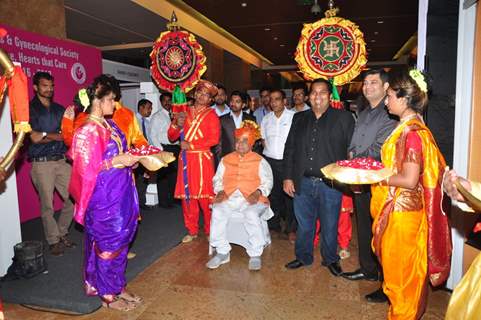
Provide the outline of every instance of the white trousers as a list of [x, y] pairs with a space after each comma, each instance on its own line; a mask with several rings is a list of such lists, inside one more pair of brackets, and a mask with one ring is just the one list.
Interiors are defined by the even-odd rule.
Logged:
[[261, 256], [265, 246], [270, 243], [270, 239], [268, 233], [264, 232], [262, 225], [264, 217], [266, 217], [266, 211], [270, 211], [268, 206], [263, 203], [259, 203], [251, 205], [247, 202], [240, 192], [236, 191], [226, 200], [220, 203], [214, 204], [212, 208], [212, 213], [210, 233], [210, 245], [216, 249], [217, 253], [222, 254], [228, 254], [231, 250], [231, 246], [229, 243], [229, 236], [227, 233], [227, 227], [230, 219], [234, 217], [242, 217], [244, 228], [248, 235], [249, 246], [246, 247], [247, 254], [251, 257]]

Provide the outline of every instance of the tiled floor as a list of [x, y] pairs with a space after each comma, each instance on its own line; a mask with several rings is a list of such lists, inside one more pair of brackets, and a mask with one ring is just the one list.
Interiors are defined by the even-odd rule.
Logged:
[[[362, 297], [376, 288], [378, 284], [366, 281], [352, 282], [332, 276], [327, 269], [320, 266], [318, 252], [314, 264], [310, 267], [293, 270], [286, 270], [283, 265], [293, 258], [293, 245], [286, 240], [274, 235], [273, 244], [264, 251], [262, 271], [250, 273], [247, 269], [248, 257], [242, 248], [235, 246], [231, 255], [231, 262], [214, 271], [206, 269], [208, 245], [205, 238], [200, 238], [191, 243], [180, 245], [172, 250], [153, 264], [128, 285], [130, 290], [143, 296], [145, 301], [141, 307], [127, 313], [103, 308], [92, 314], [84, 316], [71, 316], [52, 313], [33, 311], [17, 305], [5, 304], [6, 320], [47, 320], [84, 319], [95, 320], [218, 319], [358, 319], [386, 319], [387, 305], [367, 303]], [[443, 319], [450, 294], [443, 290], [431, 291], [426, 314], [423, 319]], [[341, 263], [345, 270], [354, 270], [357, 266], [355, 242], [351, 247], [352, 256]]]

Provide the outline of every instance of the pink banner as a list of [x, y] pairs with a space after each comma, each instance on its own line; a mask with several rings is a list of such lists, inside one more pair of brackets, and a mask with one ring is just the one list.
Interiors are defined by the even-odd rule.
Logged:
[[[102, 72], [101, 52], [95, 48], [69, 41], [57, 39], [13, 28], [0, 24], [0, 28], [6, 29], [8, 33], [0, 42], [0, 48], [4, 49], [10, 56], [12, 61], [20, 63], [29, 80], [29, 95], [31, 100], [33, 93], [31, 77], [38, 71], [47, 71], [54, 77], [55, 90], [54, 101], [65, 106], [71, 105], [75, 93], [81, 88], [88, 86], [96, 76]], [[26, 147], [23, 155], [18, 159], [16, 172], [20, 214], [21, 222], [40, 216], [40, 205], [38, 196], [31, 181], [30, 174], [31, 165], [26, 159]], [[55, 209], [61, 208], [62, 204], [57, 194], [54, 201]]]

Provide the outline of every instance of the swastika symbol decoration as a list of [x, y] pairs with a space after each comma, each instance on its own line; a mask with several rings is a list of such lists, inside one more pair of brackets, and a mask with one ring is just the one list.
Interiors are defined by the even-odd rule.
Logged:
[[193, 35], [185, 31], [171, 31], [163, 32], [154, 44], [153, 49], [150, 55], [152, 63], [151, 66], [151, 73], [152, 77], [160, 88], [172, 92], [177, 84], [186, 93], [195, 86], [202, 75], [206, 70], [205, 62], [206, 58], [199, 43], [198, 43]]
[[341, 85], [350, 81], [360, 73], [367, 61], [366, 56], [365, 44], [362, 33], [357, 26], [357, 25], [350, 21], [339, 17], [328, 17], [311, 24], [305, 24], [296, 51], [295, 58], [304, 77], [308, 80], [312, 80], [318, 78], [334, 78], [335, 85]]

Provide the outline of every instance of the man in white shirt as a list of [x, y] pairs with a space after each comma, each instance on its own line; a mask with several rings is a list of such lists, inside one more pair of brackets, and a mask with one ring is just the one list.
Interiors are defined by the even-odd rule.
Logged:
[[310, 109], [309, 104], [308, 106], [306, 102], [307, 100], [307, 88], [304, 82], [297, 82], [299, 83], [294, 83], [292, 86], [292, 97], [294, 106], [291, 110], [295, 112], [295, 113], [305, 111]]
[[228, 105], [226, 104], [227, 98], [226, 89], [221, 85], [217, 85], [218, 91], [217, 95], [214, 98], [214, 105], [212, 105], [212, 107], [216, 112], [217, 116], [220, 117], [222, 116], [230, 113], [230, 109]]
[[138, 103], [138, 112], [136, 113], [136, 117], [138, 121], [140, 127], [144, 136], [149, 142], [150, 143], [149, 133], [150, 129], [150, 122], [149, 117], [151, 116], [152, 110], [152, 103], [150, 100], [146, 99], [141, 99]]
[[271, 89], [267, 87], [263, 87], [260, 91], [261, 104], [253, 113], [256, 118], [256, 123], [261, 124], [264, 117], [266, 115], [270, 112], [270, 97]]
[[166, 151], [174, 153], [176, 160], [167, 167], [162, 169], [157, 172], [157, 186], [159, 206], [163, 208], [171, 208], [175, 202], [174, 193], [176, 181], [177, 165], [177, 160], [180, 149], [178, 141], [172, 142], [168, 139], [167, 132], [171, 122], [171, 99], [172, 97], [170, 93], [162, 93], [160, 100], [161, 105], [158, 111], [151, 116], [150, 123], [150, 140], [153, 145]]
[[[141, 164], [134, 170], [136, 185], [140, 207], [145, 210], [153, 209], [152, 207], [146, 205], [146, 194], [148, 183], [149, 185], [150, 174]], [[138, 103], [138, 112], [136, 113], [136, 117], [139, 125], [146, 140], [150, 143], [149, 130], [150, 132], [150, 122], [149, 118], [152, 112], [152, 102], [147, 99], [141, 99]]]
[[286, 224], [286, 233], [293, 233], [296, 226], [294, 217], [292, 200], [283, 190], [283, 159], [284, 147], [292, 122], [294, 111], [285, 108], [286, 102], [286, 96], [284, 90], [276, 89], [270, 92], [270, 105], [272, 112], [268, 113], [263, 119], [261, 125], [261, 134], [264, 146], [263, 155], [270, 165], [273, 171], [274, 181], [273, 189], [269, 198], [274, 215], [269, 221], [269, 229], [279, 232], [281, 232], [281, 216]]

